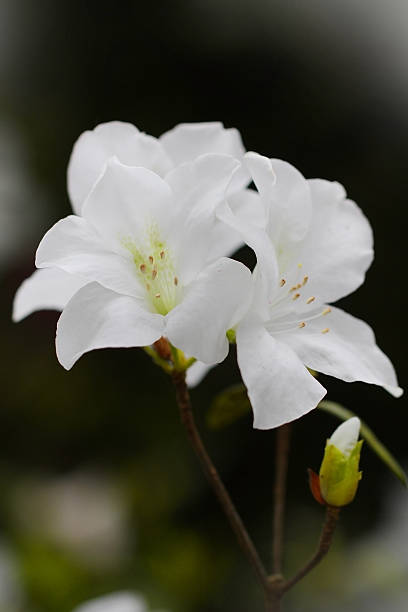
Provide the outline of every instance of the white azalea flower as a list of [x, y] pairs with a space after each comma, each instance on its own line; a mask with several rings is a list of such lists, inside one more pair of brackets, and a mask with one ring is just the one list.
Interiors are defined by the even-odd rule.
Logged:
[[129, 592], [117, 592], [94, 599], [88, 601], [75, 608], [74, 612], [147, 612], [148, 608], [146, 602], [143, 597]]
[[[99, 124], [94, 130], [84, 132], [74, 145], [67, 172], [67, 186], [73, 210], [76, 215], [81, 215], [84, 203], [92, 188], [104, 171], [109, 159], [115, 157], [124, 165], [145, 167], [164, 178], [169, 172], [173, 175], [172, 180], [180, 182], [185, 187], [187, 178], [190, 182], [189, 197], [193, 195], [196, 167], [192, 164], [197, 158], [211, 153], [225, 155], [241, 160], [245, 152], [239, 132], [233, 128], [225, 129], [220, 122], [181, 124], [164, 134], [158, 139], [141, 132], [133, 124], [117, 121]], [[19, 321], [33, 312], [41, 309], [62, 310], [69, 300], [87, 281], [57, 268], [53, 271], [38, 270], [23, 282], [16, 294], [13, 309], [13, 321]], [[242, 240], [233, 232], [227, 230], [221, 222], [213, 228], [213, 256], [228, 256], [242, 246]], [[229, 191], [234, 206], [240, 208], [247, 205], [252, 193], [244, 189], [249, 181], [249, 174], [243, 166], [234, 173]], [[212, 207], [218, 204], [213, 195]], [[178, 174], [171, 172], [180, 166]], [[218, 167], [214, 166], [215, 173]], [[210, 182], [212, 177], [208, 175]]]
[[[256, 253], [258, 262], [254, 275], [256, 286], [255, 296], [250, 311], [236, 327], [237, 360], [254, 410], [254, 426], [261, 429], [275, 427], [299, 417], [314, 408], [327, 392], [305, 367], [349, 381], [362, 381], [383, 386], [398, 398], [401, 394], [392, 364], [376, 344], [373, 332], [366, 323], [328, 304], [352, 292], [363, 282], [365, 273], [373, 258], [372, 233], [368, 222], [356, 204], [346, 198], [343, 187], [337, 183], [323, 180], [307, 180], [292, 166], [280, 160], [271, 160], [250, 152], [245, 158], [260, 196], [255, 203], [254, 223], [233, 213], [226, 203], [219, 210], [219, 217], [239, 231]], [[189, 380], [193, 384], [199, 382], [208, 367], [196, 363]]]
[[[214, 259], [214, 254], [221, 245], [214, 245], [212, 233], [215, 223], [211, 202], [220, 200], [240, 162], [230, 157], [221, 155], [199, 157], [189, 166], [177, 168], [164, 180], [147, 168], [125, 166], [112, 157], [104, 172], [92, 189], [83, 207], [81, 217], [72, 215], [60, 221], [49, 230], [39, 245], [35, 262], [39, 268], [57, 268], [87, 283], [75, 293], [64, 309], [58, 323], [56, 344], [58, 359], [68, 370], [83, 353], [97, 348], [147, 346], [165, 335], [174, 346], [206, 363], [216, 363], [224, 359], [229, 349], [225, 331], [241, 319], [251, 300], [252, 282], [250, 271], [242, 264], [227, 258]], [[189, 181], [194, 177], [194, 190]]]

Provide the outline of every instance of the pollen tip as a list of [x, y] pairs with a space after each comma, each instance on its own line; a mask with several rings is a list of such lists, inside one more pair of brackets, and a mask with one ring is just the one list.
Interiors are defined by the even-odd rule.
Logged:
[[286, 283], [286, 281], [283, 277], [280, 281], [280, 286], [283, 287]]
[[178, 279], [175, 275], [174, 280], [174, 285], [177, 286], [178, 284]]
[[322, 330], [321, 333], [325, 334], [329, 332], [331, 330], [328, 328], [326, 328]]
[[156, 293], [155, 296], [155, 298], [160, 298], [160, 293]]
[[315, 298], [316, 297], [313, 296], [309, 297], [306, 301], [307, 305], [308, 304], [312, 303], [315, 299]]
[[306, 325], [306, 323], [304, 322], [300, 322], [299, 324], [299, 328], [304, 328]]
[[150, 263], [153, 264], [154, 260], [153, 256], [150, 255], [149, 258], [148, 257]]
[[300, 293], [296, 293], [293, 297], [292, 299], [295, 300], [299, 298], [300, 297]]
[[302, 285], [305, 285], [308, 281], [308, 276], [305, 276], [302, 282]]
[[165, 255], [165, 253], [166, 252], [162, 251], [160, 253], [160, 258], [163, 259]]
[[143, 273], [145, 273], [146, 269], [146, 266], [143, 262], [140, 266], [140, 271]]
[[327, 308], [323, 310], [322, 314], [325, 315], [329, 314], [331, 312], [331, 308], [329, 307], [327, 307]]
[[157, 268], [153, 269], [152, 274], [152, 280], [154, 280], [156, 278], [157, 274], [157, 269], [155, 269]]

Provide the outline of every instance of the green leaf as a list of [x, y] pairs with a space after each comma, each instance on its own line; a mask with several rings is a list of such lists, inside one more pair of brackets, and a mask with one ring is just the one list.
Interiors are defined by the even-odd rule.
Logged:
[[207, 425], [212, 429], [221, 429], [233, 423], [240, 418], [248, 414], [251, 410], [251, 406], [245, 386], [241, 383], [230, 386], [225, 389], [215, 397], [207, 413]]
[[[378, 456], [406, 487], [408, 487], [408, 482], [406, 474], [398, 462], [388, 450], [380, 441], [370, 428], [361, 420], [361, 429], [360, 427], [361, 436], [365, 439], [367, 443]], [[357, 416], [351, 411], [339, 404], [331, 401], [323, 400], [318, 406], [318, 408], [335, 416], [344, 421], [352, 417]]]

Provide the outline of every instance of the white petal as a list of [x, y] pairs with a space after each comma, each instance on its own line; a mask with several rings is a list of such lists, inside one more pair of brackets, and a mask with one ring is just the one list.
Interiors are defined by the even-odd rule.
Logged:
[[[373, 331], [366, 323], [337, 308], [331, 307], [331, 313], [306, 323], [306, 327], [283, 333], [279, 337], [289, 344], [307, 366], [317, 371], [339, 378], [348, 382], [361, 381], [386, 387], [388, 391], [397, 397], [401, 395], [402, 391], [398, 386], [394, 369], [389, 359], [379, 348], [376, 344]], [[330, 330], [325, 333], [321, 332], [326, 329]]]
[[148, 610], [144, 599], [129, 592], [117, 592], [90, 600], [75, 608], [74, 612], [145, 612]]
[[204, 363], [197, 361], [187, 370], [186, 377], [187, 383], [190, 388], [193, 388], [199, 384], [205, 377], [209, 371], [213, 367]]
[[115, 156], [124, 164], [131, 166], [143, 166], [163, 175], [170, 169], [171, 164], [162, 146], [157, 139], [142, 133], [132, 124], [116, 121], [98, 125], [94, 130], [84, 132], [75, 143], [68, 167], [67, 181], [68, 189], [74, 211], [81, 215], [82, 205], [96, 181], [103, 171], [106, 163], [110, 157]]
[[32, 275], [23, 281], [16, 293], [13, 305], [13, 321], [18, 322], [33, 312], [39, 310], [56, 310], [61, 311], [75, 293], [89, 281], [80, 277], [71, 275], [57, 268], [48, 268], [44, 269], [36, 270]]
[[272, 337], [259, 322], [246, 318], [238, 325], [236, 337], [238, 362], [243, 380], [247, 388], [254, 413], [254, 427], [260, 429], [274, 428], [298, 418], [316, 407], [327, 392], [309, 372], [291, 348]]
[[313, 205], [313, 216], [310, 231], [303, 246], [303, 252], [300, 256], [303, 268], [309, 277], [309, 289], [322, 301], [332, 302], [341, 298], [358, 288], [364, 280], [365, 273], [373, 260], [373, 241], [372, 232], [368, 221], [360, 209], [354, 202], [345, 199], [344, 189], [338, 183], [317, 179], [308, 181], [311, 190]]
[[245, 215], [241, 217], [239, 211], [235, 215], [228, 203], [224, 202], [218, 208], [216, 213], [219, 220], [225, 223], [241, 235], [244, 242], [253, 249], [256, 255], [259, 266], [259, 282], [265, 285], [265, 290], [267, 294], [269, 289], [274, 290], [277, 285], [279, 276], [278, 264], [273, 244], [265, 230], [250, 223]]
[[100, 238], [92, 229], [84, 218], [72, 215], [56, 223], [44, 236], [37, 250], [36, 261], [37, 267], [57, 267], [68, 273], [81, 276], [89, 281], [96, 281], [109, 289], [128, 295], [136, 297], [144, 297], [144, 292], [137, 279], [135, 267], [132, 261], [104, 248]]
[[214, 364], [223, 360], [228, 353], [228, 341], [226, 337], [226, 331], [237, 323], [247, 310], [252, 296], [252, 280], [250, 271], [243, 264], [226, 258], [222, 258], [209, 266], [187, 287], [183, 301], [167, 315], [166, 335], [172, 344], [181, 349], [188, 354], [207, 364]]
[[[234, 128], [224, 128], [223, 124], [219, 122], [189, 123], [180, 124], [160, 137], [160, 141], [175, 166], [185, 162], [192, 161], [201, 155], [212, 153], [228, 155], [241, 160], [245, 152], [245, 149], [239, 132]], [[234, 175], [232, 190], [236, 191], [248, 185], [250, 178], [244, 166]]]
[[245, 151], [240, 134], [235, 128], [224, 128], [223, 124], [219, 122], [205, 122], [201, 123], [183, 123], [176, 126], [162, 135], [159, 140], [163, 145], [166, 151], [173, 161], [174, 165], [178, 165], [184, 162], [193, 160], [201, 155], [209, 153], [216, 153], [230, 155], [239, 159], [243, 157]]
[[152, 223], [156, 223], [162, 232], [166, 233], [174, 215], [174, 208], [172, 192], [164, 180], [153, 172], [145, 168], [124, 166], [116, 158], [110, 158], [105, 171], [93, 188], [83, 207], [82, 214], [110, 248], [120, 250], [124, 241], [133, 240], [137, 242], [145, 240]]
[[268, 232], [277, 247], [278, 243], [282, 250], [289, 249], [293, 242], [297, 242], [303, 238], [309, 228], [312, 214], [312, 208], [309, 184], [299, 171], [287, 162], [276, 159], [268, 159], [256, 153], [247, 153], [245, 159], [257, 188], [266, 207], [268, 218]]
[[164, 318], [160, 315], [151, 313], [140, 307], [140, 303], [131, 297], [120, 295], [108, 290], [96, 283], [91, 283], [78, 291], [64, 309], [58, 322], [56, 342], [57, 356], [60, 362], [66, 369], [70, 369], [79, 358], [85, 353], [95, 349], [105, 348], [146, 346], [152, 344], [162, 336], [164, 327]]
[[171, 187], [176, 201], [179, 206], [185, 209], [186, 214], [198, 214], [203, 213], [212, 214], [219, 203], [223, 200], [234, 173], [240, 167], [240, 163], [231, 156], [214, 154], [208, 154], [199, 157], [191, 162], [181, 164], [166, 175], [165, 180]]
[[361, 423], [359, 417], [353, 417], [340, 424], [329, 439], [329, 443], [335, 446], [346, 456], [350, 455], [356, 444], [359, 436], [360, 427]]

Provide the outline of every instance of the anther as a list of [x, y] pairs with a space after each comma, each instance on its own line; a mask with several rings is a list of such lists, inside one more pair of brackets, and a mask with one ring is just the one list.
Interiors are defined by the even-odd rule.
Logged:
[[298, 267], [299, 269], [303, 267], [303, 264], [302, 263], [298, 263]]
[[307, 325], [306, 324], [305, 322], [300, 322], [298, 326], [300, 327], [298, 328], [303, 328]]
[[315, 299], [315, 298], [316, 297], [313, 296], [309, 297], [306, 301], [307, 305], [308, 304], [312, 303]]
[[308, 276], [305, 276], [303, 280], [302, 285], [305, 285], [308, 281]]
[[322, 330], [321, 333], [324, 334], [328, 333], [330, 331], [329, 328], [326, 328]]
[[176, 277], [174, 277], [174, 285], [177, 286], [178, 284], [178, 278]]
[[146, 265], [144, 263], [140, 265], [140, 271], [143, 273], [145, 273], [146, 269]]
[[153, 256], [150, 255], [149, 258], [148, 257], [150, 263], [153, 264], [154, 260]]
[[160, 258], [163, 259], [165, 255], [165, 253], [166, 252], [162, 251], [160, 253]]
[[154, 280], [156, 278], [157, 274], [157, 269], [155, 269], [157, 268], [153, 269], [152, 274], [152, 280]]
[[329, 307], [327, 307], [327, 308], [323, 310], [322, 314], [325, 315], [329, 314], [331, 312], [331, 308]]
[[160, 298], [160, 293], [156, 293], [155, 296], [155, 298]]
[[295, 300], [299, 298], [300, 297], [300, 293], [296, 293], [293, 297], [292, 299]]
[[282, 287], [286, 284], [286, 280], [282, 278], [280, 282], [280, 286]]

